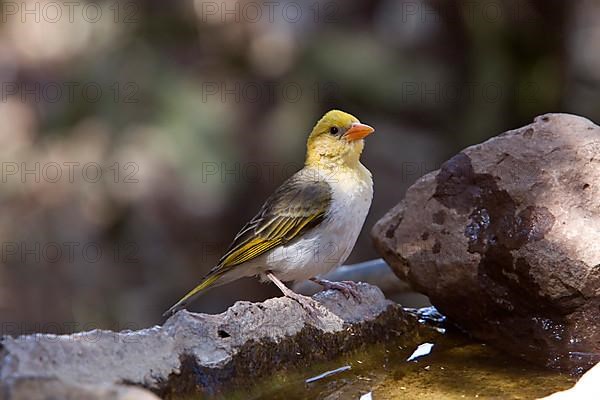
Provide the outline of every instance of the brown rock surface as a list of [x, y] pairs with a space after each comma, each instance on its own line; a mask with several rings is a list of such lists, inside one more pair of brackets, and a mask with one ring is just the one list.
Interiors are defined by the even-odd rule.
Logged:
[[453, 321], [476, 337], [512, 353], [548, 366], [573, 370], [585, 370], [600, 360], [600, 128], [584, 118], [563, 114], [549, 114], [537, 118], [532, 125], [504, 133], [481, 144], [469, 147], [443, 164], [441, 169], [424, 176], [407, 191], [406, 198], [378, 222], [372, 232], [376, 247], [400, 277], [407, 280], [418, 290], [429, 296], [433, 304]]

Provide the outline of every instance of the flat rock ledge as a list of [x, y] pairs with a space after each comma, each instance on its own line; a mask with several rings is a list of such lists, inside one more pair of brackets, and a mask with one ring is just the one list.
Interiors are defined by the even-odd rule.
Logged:
[[405, 312], [400, 306], [386, 299], [379, 288], [362, 283], [358, 288], [362, 299], [360, 303], [335, 291], [321, 292], [313, 297], [323, 306], [322, 315], [315, 317], [310, 315], [296, 302], [287, 298], [273, 298], [260, 303], [238, 302], [224, 313], [216, 315], [198, 314], [181, 311], [167, 320], [164, 325], [141, 330], [116, 332], [101, 330], [65, 335], [41, 334], [2, 338], [0, 354], [0, 399], [156, 399], [155, 394], [163, 398], [189, 394], [217, 394], [227, 387], [250, 384], [258, 378], [284, 369], [306, 366], [318, 361], [330, 359], [369, 343], [387, 340], [392, 337], [405, 336], [408, 343], [416, 343], [419, 335], [419, 324], [414, 316]]

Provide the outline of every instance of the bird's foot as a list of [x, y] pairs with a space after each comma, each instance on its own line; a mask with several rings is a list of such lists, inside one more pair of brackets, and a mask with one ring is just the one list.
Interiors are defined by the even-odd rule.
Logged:
[[283, 292], [284, 296], [292, 299], [301, 305], [311, 318], [317, 320], [325, 315], [324, 308], [320, 303], [310, 297], [305, 296], [297, 293], [288, 288], [277, 278], [270, 272], [265, 275]]
[[315, 278], [311, 278], [311, 281], [315, 282], [324, 287], [325, 290], [331, 289], [340, 291], [348, 298], [353, 297], [357, 302], [361, 303], [361, 296], [357, 288], [359, 283], [352, 281], [331, 281], [323, 279]]
[[294, 292], [286, 293], [285, 296], [290, 298], [300, 304], [310, 317], [314, 319], [318, 319], [324, 316], [325, 314], [323, 310], [323, 306], [318, 302], [310, 297], [298, 294]]

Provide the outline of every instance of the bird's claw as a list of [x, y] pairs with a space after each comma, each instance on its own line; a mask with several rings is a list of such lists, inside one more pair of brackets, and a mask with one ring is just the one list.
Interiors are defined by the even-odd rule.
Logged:
[[359, 283], [352, 281], [338, 281], [318, 280], [316, 282], [323, 286], [325, 290], [331, 289], [340, 291], [348, 298], [353, 297], [357, 302], [361, 303], [361, 296], [357, 288]]
[[324, 307], [319, 303], [313, 299], [294, 292], [288, 288], [275, 276], [271, 272], [267, 272], [266, 276], [280, 289], [285, 296], [292, 299], [302, 306], [302, 307], [308, 314], [312, 319], [318, 320], [326, 314], [323, 310]]
[[299, 305], [300, 304], [310, 317], [317, 320], [325, 315], [324, 311], [322, 310], [323, 306], [318, 302], [310, 297], [309, 297], [294, 293], [294, 295], [286, 295], [296, 301]]

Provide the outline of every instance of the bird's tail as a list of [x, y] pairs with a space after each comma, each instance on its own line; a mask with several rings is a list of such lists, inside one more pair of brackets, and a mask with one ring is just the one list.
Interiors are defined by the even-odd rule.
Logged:
[[216, 273], [208, 276], [204, 278], [202, 282], [189, 292], [162, 315], [165, 318], [169, 317], [178, 311], [183, 308], [196, 296], [206, 289], [212, 286], [223, 274]]

